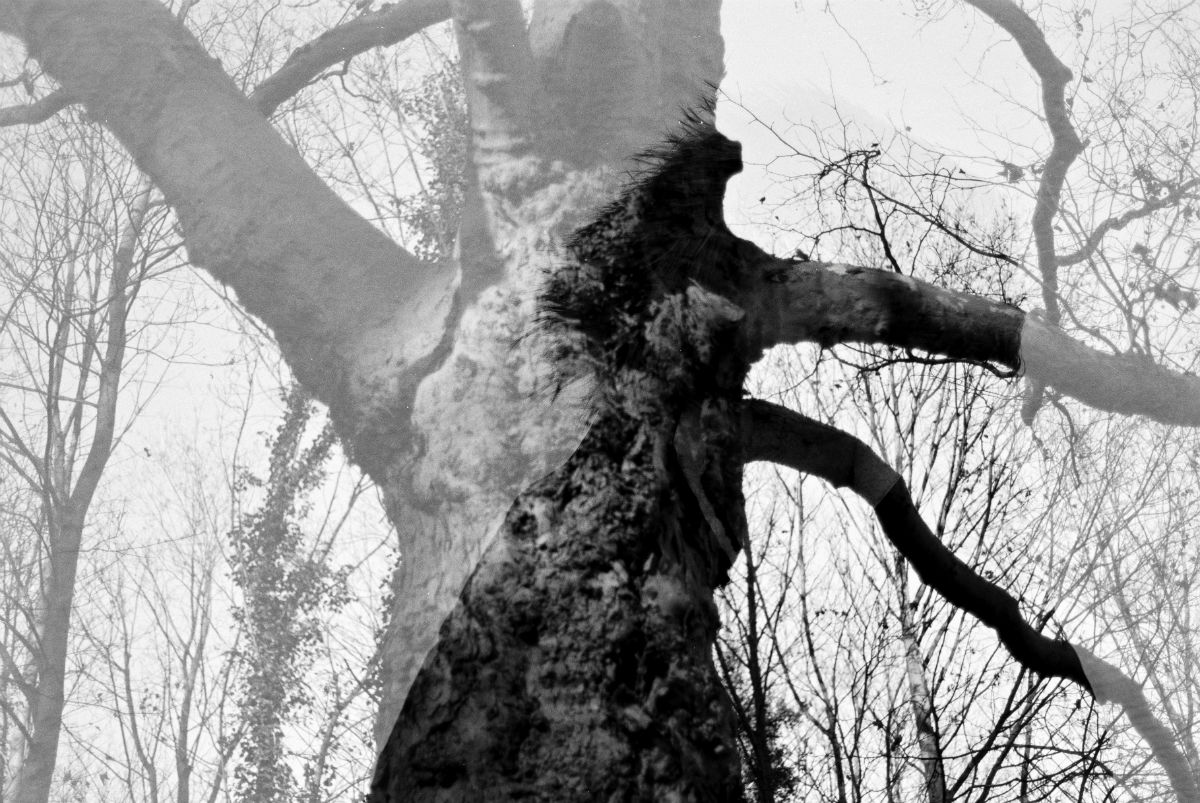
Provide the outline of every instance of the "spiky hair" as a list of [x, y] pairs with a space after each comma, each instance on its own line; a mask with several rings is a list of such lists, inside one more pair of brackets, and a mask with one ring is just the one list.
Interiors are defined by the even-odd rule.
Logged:
[[648, 325], [668, 296], [681, 296], [694, 284], [718, 293], [731, 289], [737, 278], [733, 256], [738, 242], [724, 222], [723, 202], [727, 181], [742, 169], [741, 146], [715, 130], [710, 107], [686, 114], [678, 127], [663, 143], [636, 156], [638, 165], [618, 199], [603, 208], [592, 221], [576, 230], [566, 246], [573, 260], [550, 275], [543, 289], [540, 312], [546, 324], [575, 334], [557, 358], [588, 357], [628, 364], [642, 349]]

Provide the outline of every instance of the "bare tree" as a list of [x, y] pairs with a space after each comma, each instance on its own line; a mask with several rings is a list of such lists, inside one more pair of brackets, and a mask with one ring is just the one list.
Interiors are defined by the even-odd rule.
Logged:
[[100, 690], [98, 708], [104, 715], [98, 738], [77, 740], [76, 750], [90, 759], [90, 797], [183, 803], [222, 800], [228, 769], [243, 734], [234, 707], [238, 665], [236, 651], [238, 637], [219, 587], [226, 568], [221, 543], [229, 528], [228, 507], [207, 483], [211, 469], [198, 464], [197, 452], [185, 450], [176, 468], [187, 474], [174, 488], [177, 505], [165, 506], [159, 523], [164, 534], [180, 533], [178, 538], [168, 537], [153, 550], [126, 544], [121, 559], [103, 568], [90, 586], [90, 603], [75, 615], [96, 659], [83, 672], [87, 681], [82, 690]]
[[[102, 132], [64, 120], [57, 135], [71, 143], [66, 147], [35, 133], [13, 154], [22, 161], [7, 165], [17, 188], [9, 202], [27, 211], [14, 217], [6, 237], [5, 282], [7, 287], [4, 326], [7, 346], [28, 371], [19, 382], [6, 383], [6, 398], [0, 416], [3, 461], [37, 499], [38, 510], [23, 538], [10, 540], [6, 563], [32, 579], [23, 598], [8, 597], [15, 615], [4, 621], [16, 652], [5, 655], [4, 673], [23, 696], [24, 713], [12, 723], [21, 730], [22, 744], [10, 793], [16, 801], [47, 800], [61, 733], [77, 567], [90, 510], [121, 425], [116, 406], [129, 342], [128, 316], [142, 279], [165, 256], [146, 247], [151, 188], [119, 157], [105, 165], [112, 144]], [[50, 154], [43, 176], [21, 170], [21, 165], [36, 164]]]

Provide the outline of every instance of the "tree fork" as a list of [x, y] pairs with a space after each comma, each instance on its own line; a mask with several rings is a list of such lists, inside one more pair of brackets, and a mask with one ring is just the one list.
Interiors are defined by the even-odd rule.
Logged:
[[725, 182], [741, 167], [738, 146], [717, 133], [702, 113], [663, 149], [645, 155], [652, 165], [625, 194], [575, 235], [568, 247], [574, 259], [548, 278], [543, 297], [545, 326], [557, 335], [555, 356], [567, 376], [584, 371], [595, 378], [595, 416], [587, 437], [564, 466], [521, 495], [447, 620], [381, 755], [370, 799], [377, 801], [504, 799], [571, 800], [742, 800], [733, 714], [711, 656], [719, 624], [712, 590], [722, 583], [746, 536], [737, 427], [742, 386], [749, 366], [734, 344], [741, 310], [706, 285], [736, 286], [735, 265], [694, 244], [697, 230], [720, 224]]

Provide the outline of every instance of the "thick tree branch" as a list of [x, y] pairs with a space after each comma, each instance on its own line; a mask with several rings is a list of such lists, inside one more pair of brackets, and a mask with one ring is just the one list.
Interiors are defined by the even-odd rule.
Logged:
[[452, 5], [472, 128], [472, 158], [485, 189], [490, 182], [489, 169], [509, 163], [514, 157], [523, 155], [528, 148], [533, 68], [533, 61], [521, 5], [518, 0], [454, 0]]
[[6, 127], [18, 125], [36, 125], [49, 119], [63, 109], [75, 102], [74, 98], [66, 91], [59, 89], [29, 104], [18, 105], [0, 108], [0, 127]]
[[1043, 677], [1060, 677], [1076, 683], [1102, 702], [1117, 702], [1168, 774], [1178, 800], [1190, 803], [1198, 799], [1196, 780], [1169, 730], [1154, 716], [1139, 685], [1114, 666], [1064, 640], [1048, 638], [1024, 620], [1017, 601], [1008, 592], [978, 574], [947, 549], [923, 521], [899, 475], [859, 439], [780, 406], [753, 399], [744, 406], [742, 425], [744, 457], [747, 462], [762, 460], [778, 463], [823, 478], [837, 487], [847, 487], [872, 504], [884, 534], [911, 565], [923, 582], [953, 604], [993, 629], [1016, 661]]
[[1016, 370], [1024, 313], [1018, 308], [966, 293], [946, 290], [926, 282], [889, 271], [837, 263], [803, 262], [768, 258], [772, 261], [763, 269], [764, 282], [739, 301], [747, 310], [746, 328], [753, 348], [764, 349], [777, 344], [811, 341], [826, 347], [848, 342], [881, 344], [945, 354], [959, 359], [997, 362]]
[[882, 270], [841, 264], [772, 260], [764, 255], [763, 283], [742, 293], [738, 302], [748, 311], [743, 330], [751, 360], [763, 349], [782, 343], [813, 342], [826, 346], [842, 343], [876, 344], [921, 350], [961, 360], [995, 363], [1018, 371], [1096, 409], [1132, 415], [1143, 415], [1166, 424], [1200, 427], [1200, 377], [1172, 372], [1143, 357], [1102, 353], [1066, 335], [1058, 328], [1013, 306], [970, 294], [943, 289], [917, 279]]
[[[260, 83], [249, 96], [251, 102], [266, 116], [272, 115], [279, 105], [305, 87], [323, 71], [372, 48], [393, 45], [430, 26], [450, 18], [450, 0], [405, 0], [362, 15], [327, 31], [294, 51], [281, 68]], [[76, 100], [68, 93], [60, 89], [30, 104], [0, 108], [0, 127], [43, 122]], [[14, 33], [18, 29], [11, 26], [3, 29]]]
[[1096, 409], [1130, 415], [1142, 415], [1165, 424], [1193, 427], [1200, 426], [1200, 376], [1173, 372], [1158, 365], [1150, 358], [1134, 354], [1118, 355], [1097, 351], [1074, 339], [1036, 316], [1026, 316], [1021, 337], [1020, 361], [1027, 375]]
[[302, 89], [323, 71], [372, 48], [393, 45], [425, 28], [450, 18], [450, 0], [404, 0], [362, 15], [323, 33], [315, 39], [294, 51], [281, 68], [258, 85], [250, 95], [251, 102], [265, 115], [271, 115], [279, 105]]
[[[175, 17], [153, 0], [36, 0], [25, 15], [21, 30], [31, 55], [123, 143], [177, 211], [191, 260], [234, 288], [242, 305], [272, 328], [288, 362], [306, 388], [331, 406], [343, 435], [369, 448], [381, 449], [377, 421], [403, 426], [405, 409], [417, 382], [439, 350], [452, 295], [453, 269], [423, 265], [357, 214], [315, 175], [294, 148], [288, 145]], [[364, 467], [374, 467], [360, 452]]]
[[[687, 244], [694, 281], [736, 303], [745, 313], [738, 326], [740, 355], [750, 363], [757, 361], [765, 349], [784, 343], [815, 342], [826, 347], [842, 343], [877, 344], [924, 351], [963, 361], [999, 364], [1101, 410], [1147, 416], [1167, 424], [1200, 426], [1200, 378], [1163, 369], [1149, 360], [1100, 352], [1066, 336], [1056, 327], [1016, 307], [968, 293], [944, 289], [909, 276], [853, 265], [776, 258], [731, 232], [722, 219], [721, 202], [726, 181], [741, 169], [740, 146], [716, 134], [700, 139], [690, 158], [707, 163], [711, 181], [671, 200], [672, 213], [663, 213], [655, 237]], [[643, 259], [642, 249], [631, 231], [607, 233], [609, 249], [628, 248]], [[691, 206], [703, 212], [689, 216], [683, 212]]]
[[0, 32], [20, 37], [21, 35], [23, 17], [27, 11], [29, 0], [3, 0], [0, 4]]
[[1042, 86], [1042, 104], [1053, 145], [1041, 174], [1032, 222], [1038, 264], [1042, 277], [1043, 300], [1048, 321], [1056, 326], [1060, 319], [1057, 270], [1059, 265], [1054, 240], [1053, 221], [1059, 210], [1061, 194], [1067, 171], [1084, 147], [1071, 122], [1065, 95], [1066, 87], [1072, 79], [1072, 72], [1055, 55], [1037, 24], [1018, 6], [1010, 0], [965, 0], [989, 17], [1014, 38], [1028, 62], [1037, 74]]

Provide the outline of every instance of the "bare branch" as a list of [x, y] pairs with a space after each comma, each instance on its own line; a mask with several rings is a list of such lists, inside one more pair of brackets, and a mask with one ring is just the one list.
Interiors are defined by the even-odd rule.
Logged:
[[6, 127], [18, 125], [34, 125], [45, 121], [76, 101], [69, 93], [62, 89], [58, 89], [46, 96], [28, 104], [5, 107], [0, 108], [0, 127]]
[[[339, 416], [344, 433], [364, 433], [380, 425], [390, 434], [361, 435], [362, 457], [403, 436], [394, 430], [407, 418], [376, 406], [404, 405], [429, 364], [438, 359], [453, 301], [453, 267], [426, 266], [361, 217], [314, 174], [302, 157], [279, 135], [179, 21], [160, 3], [149, 0], [110, 0], [104, 3], [67, 4], [39, 3], [30, 14], [26, 44], [31, 55], [122, 142], [176, 210], [192, 261], [235, 289], [243, 306], [270, 326], [296, 376]], [[356, 403], [377, 392], [369, 404]]]
[[1092, 255], [1109, 232], [1122, 230], [1130, 223], [1148, 216], [1158, 211], [1177, 205], [1194, 190], [1200, 187], [1200, 179], [1192, 179], [1175, 188], [1159, 199], [1147, 201], [1140, 206], [1104, 220], [1093, 230], [1079, 250], [1058, 257], [1057, 262], [1059, 266], [1065, 266], [1081, 262]]
[[1066, 86], [1072, 79], [1072, 72], [1054, 54], [1037, 24], [1018, 6], [1010, 0], [965, 0], [989, 17], [1015, 39], [1026, 59], [1039, 77], [1042, 87], [1042, 104], [1053, 144], [1040, 178], [1032, 224], [1039, 268], [1041, 272], [1043, 301], [1048, 321], [1057, 325], [1060, 319], [1057, 270], [1059, 263], [1056, 257], [1053, 227], [1053, 221], [1059, 210], [1061, 193], [1067, 171], [1084, 147], [1071, 122], [1065, 97]]
[[487, 166], [508, 161], [524, 152], [529, 144], [528, 130], [533, 68], [532, 55], [521, 5], [517, 0], [454, 0], [453, 6], [472, 129], [473, 159], [485, 184]]
[[[264, 115], [269, 116], [285, 101], [301, 90], [323, 71], [372, 48], [393, 45], [430, 26], [450, 18], [450, 0], [405, 0], [398, 3], [386, 5], [327, 31], [294, 51], [281, 68], [259, 84], [249, 96], [251, 101]], [[0, 108], [0, 127], [41, 123], [77, 101], [69, 92], [60, 89], [30, 104]], [[185, 3], [176, 15], [181, 21], [195, 2]]]
[[762, 350], [781, 343], [814, 342], [826, 347], [843, 343], [869, 343], [916, 349], [961, 359], [998, 362], [1011, 368], [1019, 367], [1020, 334], [1025, 314], [1019, 308], [967, 293], [947, 290], [914, 278], [889, 271], [844, 264], [775, 259], [763, 268], [764, 282], [736, 300], [748, 312], [745, 324], [749, 349]]
[[1028, 376], [1094, 408], [1123, 414], [1142, 415], [1162, 423], [1192, 427], [1200, 426], [1200, 377], [1174, 372], [1160, 366], [1148, 357], [1134, 354], [1109, 354], [1092, 349], [1036, 316], [1026, 316], [1021, 338], [1021, 364]]
[[969, 362], [990, 362], [1023, 371], [1032, 381], [1043, 383], [1096, 409], [1130, 415], [1142, 415], [1166, 424], [1200, 427], [1200, 377], [1173, 372], [1144, 357], [1101, 352], [1065, 334], [1061, 329], [1012, 305], [961, 292], [944, 289], [917, 279], [882, 270], [842, 264], [775, 260], [764, 267], [764, 282], [744, 293], [737, 301], [748, 313], [743, 325], [748, 358], [756, 359], [761, 350], [781, 343], [814, 342], [827, 346], [844, 343], [880, 344], [923, 351]]
[[145, 178], [131, 205], [128, 222], [122, 232], [115, 256], [107, 306], [107, 334], [104, 352], [100, 361], [96, 422], [92, 443], [70, 499], [71, 505], [78, 510], [87, 510], [111, 454], [116, 426], [116, 405], [127, 344], [127, 315], [130, 302], [140, 289], [138, 280], [132, 277], [135, 250], [149, 204], [152, 186]]
[[1179, 802], [1190, 803], [1198, 799], [1197, 783], [1168, 729], [1154, 716], [1139, 685], [1114, 666], [1067, 641], [1048, 638], [1024, 620], [1015, 597], [980, 575], [945, 547], [920, 516], [901, 477], [858, 438], [775, 404], [751, 399], [744, 407], [742, 429], [745, 461], [763, 460], [777, 463], [823, 478], [837, 487], [847, 487], [872, 504], [884, 534], [911, 565], [923, 582], [952, 604], [992, 628], [1016, 661], [1043, 677], [1060, 677], [1074, 682], [1103, 702], [1117, 702], [1168, 775]]
[[426, 28], [450, 18], [450, 0], [404, 0], [362, 15], [329, 30], [294, 51], [281, 68], [259, 84], [249, 96], [252, 103], [265, 115], [270, 116], [280, 104], [297, 93], [323, 71], [372, 48], [393, 45]]

